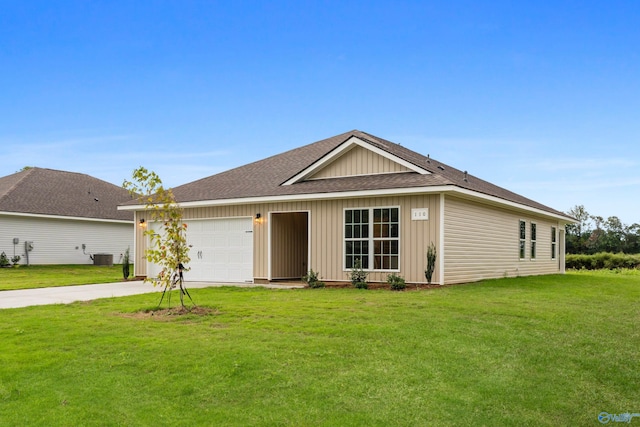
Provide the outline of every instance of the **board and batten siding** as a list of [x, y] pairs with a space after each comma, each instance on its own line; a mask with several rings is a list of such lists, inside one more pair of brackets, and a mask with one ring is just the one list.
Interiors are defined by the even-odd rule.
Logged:
[[[439, 248], [438, 224], [439, 220], [439, 195], [412, 195], [411, 196], [350, 198], [324, 200], [189, 208], [184, 210], [184, 219], [226, 218], [240, 216], [254, 216], [261, 213], [261, 221], [253, 221], [254, 255], [254, 280], [272, 280], [269, 276], [269, 213], [308, 212], [310, 220], [309, 231], [309, 269], [319, 272], [324, 281], [348, 281], [349, 270], [344, 269], [344, 209], [355, 208], [400, 207], [400, 267], [397, 273], [410, 283], [425, 283], [424, 270], [426, 266], [426, 250], [431, 241]], [[416, 221], [411, 219], [411, 208], [429, 208], [429, 219], [425, 221]], [[143, 260], [146, 239], [142, 235], [142, 231], [138, 230], [137, 242], [141, 243], [136, 249], [136, 260]], [[385, 282], [389, 271], [370, 272], [368, 280], [372, 282]], [[146, 274], [144, 263], [136, 263], [136, 274], [142, 275]], [[143, 216], [144, 212], [137, 212], [136, 222]], [[276, 257], [277, 253], [272, 246], [272, 257]], [[433, 278], [439, 277], [437, 267]], [[272, 266], [279, 261], [272, 259]], [[277, 245], [277, 238], [271, 243]]]
[[366, 149], [362, 147], [356, 146], [313, 175], [308, 179], [322, 179], [326, 178], [376, 174], [386, 173], [409, 172], [408, 168], [390, 159]]
[[[561, 227], [557, 221], [524, 213], [486, 205], [460, 198], [446, 196], [444, 206], [444, 280], [447, 284], [471, 282], [491, 278], [511, 277], [560, 273], [560, 243], [557, 244], [556, 259], [551, 259], [551, 227], [556, 227], [558, 234]], [[526, 222], [525, 258], [520, 260], [519, 243], [519, 228], [521, 220]], [[531, 222], [537, 225], [537, 238], [536, 242], [537, 252], [535, 259], [531, 259]]]
[[[272, 212], [270, 216], [271, 226], [271, 251], [273, 259], [271, 264], [271, 275], [272, 279], [299, 279], [307, 273], [308, 255], [308, 214], [305, 212], [288, 212], [280, 213]], [[278, 254], [287, 254], [284, 256], [278, 256]]]
[[[89, 255], [98, 253], [113, 254], [113, 263], [121, 263], [123, 255], [127, 248], [133, 249], [133, 223], [106, 222], [89, 220], [61, 219], [45, 217], [0, 215], [0, 252], [4, 251], [10, 259], [14, 254], [21, 256], [20, 264], [26, 265], [25, 241], [33, 241], [33, 250], [29, 252], [29, 264], [39, 265], [52, 264], [93, 264]], [[19, 243], [13, 246], [13, 238], [19, 238]], [[82, 248], [83, 243], [86, 248]]]

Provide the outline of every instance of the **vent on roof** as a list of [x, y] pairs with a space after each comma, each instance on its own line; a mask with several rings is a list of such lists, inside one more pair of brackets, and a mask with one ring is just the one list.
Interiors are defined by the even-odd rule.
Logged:
[[427, 154], [427, 159], [426, 161], [428, 164], [431, 163], [430, 156], [431, 155]]
[[465, 169], [464, 174], [464, 178], [462, 179], [466, 182], [468, 182], [468, 173]]
[[441, 165], [436, 166], [439, 167], [437, 168], [443, 171], [446, 169]]

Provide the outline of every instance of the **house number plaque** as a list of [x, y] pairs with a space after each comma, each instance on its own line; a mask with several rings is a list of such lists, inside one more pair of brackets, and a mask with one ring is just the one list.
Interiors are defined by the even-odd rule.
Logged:
[[428, 208], [413, 208], [415, 209], [411, 209], [411, 216], [412, 220], [428, 220], [429, 218], [429, 212]]

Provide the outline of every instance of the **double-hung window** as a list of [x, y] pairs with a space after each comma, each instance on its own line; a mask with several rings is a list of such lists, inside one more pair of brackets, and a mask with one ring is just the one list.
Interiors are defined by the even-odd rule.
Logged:
[[386, 208], [349, 209], [345, 210], [345, 230], [344, 234], [345, 244], [345, 268], [349, 269], [354, 267], [359, 258], [363, 269], [374, 270], [399, 270], [399, 207]]
[[531, 259], [535, 259], [536, 257], [536, 253], [537, 245], [536, 247], [537, 239], [537, 226], [535, 223], [531, 223], [531, 232], [530, 236], [531, 244], [531, 251], [530, 255]]
[[369, 269], [369, 213], [369, 209], [352, 209], [350, 210], [345, 210], [345, 255], [346, 253], [345, 264], [346, 268], [354, 268], [358, 259], [362, 269]]
[[520, 222], [519, 220], [519, 256], [520, 260], [525, 258], [526, 238], [526, 222], [521, 220]]
[[556, 227], [551, 226], [551, 259], [556, 259], [557, 241], [557, 236]]

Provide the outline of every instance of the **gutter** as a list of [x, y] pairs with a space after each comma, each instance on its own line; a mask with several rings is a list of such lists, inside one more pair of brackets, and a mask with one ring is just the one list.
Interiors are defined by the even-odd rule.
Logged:
[[[283, 195], [260, 196], [241, 198], [234, 198], [211, 200], [179, 202], [178, 206], [182, 208], [210, 207], [219, 206], [270, 203], [283, 202], [314, 201], [335, 199], [409, 195], [420, 194], [450, 194], [495, 205], [529, 212], [559, 220], [566, 223], [576, 223], [575, 219], [570, 217], [508, 200], [452, 185], [437, 186], [381, 189], [373, 190], [360, 190], [339, 192]], [[124, 211], [139, 211], [145, 209], [145, 205], [121, 205], [116, 209]]]

